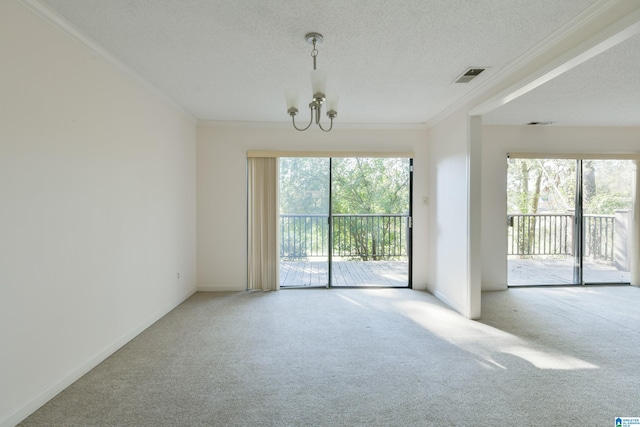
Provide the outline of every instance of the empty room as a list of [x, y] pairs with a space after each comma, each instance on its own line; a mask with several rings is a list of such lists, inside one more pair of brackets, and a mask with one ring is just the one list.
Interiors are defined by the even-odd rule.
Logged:
[[325, 425], [634, 425], [640, 417], [640, 231], [637, 163], [640, 159], [640, 3], [632, 0], [488, 0], [328, 1], [324, 2], [153, 0], [0, 0], [0, 341], [0, 426]]

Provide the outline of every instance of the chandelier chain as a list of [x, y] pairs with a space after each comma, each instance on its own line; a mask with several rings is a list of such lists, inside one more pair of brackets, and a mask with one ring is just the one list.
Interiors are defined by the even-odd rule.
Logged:
[[318, 53], [318, 51], [316, 47], [316, 40], [314, 37], [313, 42], [313, 48], [311, 54], [311, 55], [313, 59], [313, 69], [316, 70], [316, 60]]

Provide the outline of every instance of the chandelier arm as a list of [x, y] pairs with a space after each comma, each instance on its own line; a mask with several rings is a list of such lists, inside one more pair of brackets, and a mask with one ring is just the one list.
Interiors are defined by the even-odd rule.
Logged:
[[330, 125], [329, 129], [325, 129], [320, 122], [318, 125], [322, 131], [323, 130], [324, 132], [328, 132], [332, 130], [333, 122], [333, 118], [330, 118]]
[[310, 127], [313, 122], [313, 110], [311, 110], [311, 118], [309, 124], [304, 128], [298, 128], [295, 123], [295, 117], [294, 115], [290, 116], [292, 117], [292, 123], [294, 128], [299, 131], [305, 131]]

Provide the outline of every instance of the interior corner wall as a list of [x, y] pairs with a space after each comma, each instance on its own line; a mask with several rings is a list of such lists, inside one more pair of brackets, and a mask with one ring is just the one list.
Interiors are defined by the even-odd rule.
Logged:
[[476, 280], [470, 259], [480, 254], [472, 253], [470, 219], [470, 181], [470, 137], [469, 118], [465, 110], [461, 110], [432, 127], [429, 132], [429, 178], [430, 208], [429, 223], [430, 237], [428, 251], [430, 255], [428, 266], [429, 275], [428, 290], [457, 311], [468, 318], [477, 318], [480, 314], [480, 291], [472, 286]]
[[205, 291], [244, 291], [247, 287], [247, 232], [246, 167], [248, 150], [311, 151], [414, 151], [413, 225], [413, 289], [426, 289], [427, 278], [428, 206], [421, 201], [428, 196], [428, 169], [427, 130], [368, 130], [340, 129], [339, 123], [329, 134], [316, 129], [299, 132], [290, 127], [282, 128], [233, 127], [200, 125], [197, 134], [197, 255], [198, 289]]
[[195, 291], [195, 162], [196, 122], [163, 99], [15, 0], [4, 0], [0, 2], [0, 279], [0, 425], [12, 427]]
[[640, 127], [573, 127], [551, 126], [543, 127], [521, 126], [483, 126], [482, 169], [482, 234], [493, 238], [482, 240], [482, 290], [502, 290], [507, 288], [507, 228], [506, 224], [507, 212], [506, 178], [507, 174], [507, 156], [508, 152], [554, 153], [565, 154], [569, 153], [628, 154], [640, 153]]

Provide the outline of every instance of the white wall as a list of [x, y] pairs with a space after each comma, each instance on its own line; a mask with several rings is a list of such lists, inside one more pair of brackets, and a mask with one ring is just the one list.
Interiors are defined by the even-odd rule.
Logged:
[[517, 126], [484, 126], [482, 141], [482, 227], [483, 237], [482, 244], [483, 261], [482, 270], [482, 290], [501, 290], [507, 288], [507, 263], [506, 259], [507, 243], [506, 210], [506, 180], [507, 166], [506, 157], [508, 152], [556, 153], [640, 153], [640, 128], [572, 127], [549, 126], [545, 127]]
[[[459, 312], [469, 318], [478, 318], [480, 314], [480, 289], [479, 278], [474, 277], [471, 260], [479, 254], [472, 253], [471, 237], [470, 198], [471, 181], [470, 170], [470, 133], [469, 118], [463, 109], [432, 127], [429, 133], [429, 191], [431, 195], [430, 213], [428, 228], [430, 236], [428, 251], [430, 255], [428, 269], [428, 290]], [[479, 276], [480, 265], [476, 262], [478, 272], [474, 275]], [[479, 170], [474, 167], [473, 174], [479, 174]], [[476, 158], [473, 165], [479, 166]], [[473, 286], [476, 280], [477, 286]]]
[[198, 195], [197, 209], [198, 225], [197, 253], [198, 261], [198, 290], [245, 290], [247, 285], [246, 164], [246, 154], [248, 150], [279, 150], [312, 151], [334, 150], [343, 151], [411, 151], [415, 152], [414, 165], [414, 258], [413, 281], [414, 289], [425, 289], [427, 278], [427, 213], [429, 206], [422, 204], [423, 196], [427, 196], [427, 130], [352, 130], [336, 128], [329, 133], [313, 130], [299, 132], [291, 128], [252, 128], [210, 127], [203, 125], [198, 127], [197, 169]]
[[75, 41], [14, 0], [0, 0], [0, 209], [0, 426], [18, 422], [195, 291], [195, 121]]

